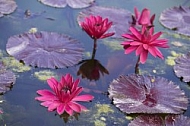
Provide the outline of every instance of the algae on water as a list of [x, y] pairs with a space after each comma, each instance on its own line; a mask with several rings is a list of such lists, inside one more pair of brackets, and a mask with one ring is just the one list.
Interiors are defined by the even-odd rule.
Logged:
[[53, 72], [49, 70], [42, 70], [38, 72], [33, 73], [35, 74], [33, 75], [40, 80], [42, 81], [46, 81], [48, 79], [52, 77], [56, 77], [56, 74]]

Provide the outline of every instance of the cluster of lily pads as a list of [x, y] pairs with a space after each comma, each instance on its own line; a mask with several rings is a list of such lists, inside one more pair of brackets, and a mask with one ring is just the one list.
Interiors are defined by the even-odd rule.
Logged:
[[[39, 31], [33, 32], [27, 32], [12, 36], [9, 38], [6, 46], [7, 53], [23, 63], [34, 67], [49, 68], [66, 68], [81, 63], [86, 66], [90, 66], [93, 64], [94, 68], [85, 68], [90, 71], [85, 71], [82, 65], [77, 75], [82, 74], [82, 76], [91, 80], [97, 80], [99, 77], [99, 72], [109, 74], [107, 70], [95, 59], [96, 48], [98, 39], [103, 39], [108, 37], [124, 39], [124, 40], [121, 44], [124, 48], [126, 55], [136, 50], [136, 55], [139, 56], [135, 68], [135, 74], [121, 75], [110, 83], [108, 91], [110, 100], [113, 100], [113, 104], [123, 112], [128, 114], [135, 113], [141, 114], [134, 119], [128, 126], [153, 125], [173, 125], [177, 126], [183, 122], [187, 123], [183, 125], [190, 125], [190, 119], [181, 114], [188, 108], [188, 99], [178, 85], [163, 77], [147, 75], [141, 75], [138, 70], [139, 65], [140, 63], [144, 64], [149, 53], [155, 57], [164, 58], [158, 48], [169, 48], [167, 39], [159, 38], [163, 32], [154, 33], [154, 27], [153, 23], [155, 15], [150, 16], [150, 11], [146, 8], [139, 12], [136, 7], [134, 15], [130, 11], [122, 9], [105, 7], [93, 5], [94, 0], [54, 0], [38, 0], [47, 6], [60, 7], [64, 8], [67, 5], [73, 8], [79, 8], [90, 7], [80, 12], [77, 19], [79, 25], [94, 41], [94, 46], [91, 59], [82, 61], [84, 49], [79, 41], [67, 35], [54, 32]], [[42, 101], [41, 105], [48, 107], [49, 111], [57, 110], [59, 116], [65, 112], [72, 116], [74, 112], [79, 113], [86, 108], [75, 101], [89, 101], [93, 99], [93, 96], [89, 95], [77, 96], [82, 91], [82, 87], [78, 87], [79, 80], [74, 81], [72, 75], [68, 74], [63, 76], [61, 81], [59, 82], [53, 78], [47, 80], [48, 83], [52, 90], [38, 90], [37, 93], [42, 96], [36, 97], [36, 100]], [[190, 34], [188, 30], [190, 26], [190, 12], [189, 7], [180, 6], [167, 9], [161, 13], [159, 21], [166, 27], [173, 30], [178, 33], [183, 35], [190, 36]], [[176, 59], [176, 65], [174, 65], [174, 72], [178, 77], [182, 77], [184, 82], [190, 82], [190, 52], [186, 53]], [[0, 93], [5, 93], [14, 84], [16, 79], [14, 74], [10, 71], [7, 71], [3, 64], [0, 64]], [[16, 3], [12, 0], [3, 0], [0, 4], [3, 8], [0, 12], [1, 16], [12, 13], [17, 7]], [[160, 114], [166, 114], [164, 116]]]

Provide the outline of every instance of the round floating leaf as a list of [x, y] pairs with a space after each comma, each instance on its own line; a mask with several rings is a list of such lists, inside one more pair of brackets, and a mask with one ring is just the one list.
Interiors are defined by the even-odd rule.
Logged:
[[67, 6], [67, 4], [66, 0], [37, 0], [44, 4], [50, 6], [55, 7], [62, 8]]
[[188, 100], [183, 91], [176, 85], [172, 82], [162, 77], [147, 76], [139, 75], [132, 74], [132, 75], [125, 76], [123, 75], [116, 79], [111, 82], [108, 92], [109, 92], [109, 96], [112, 100], [113, 98], [113, 103], [122, 111], [128, 113], [173, 113], [177, 114], [182, 112], [187, 109], [188, 104]]
[[3, 67], [2, 63], [0, 63], [0, 94], [4, 94], [5, 92], [9, 91], [13, 84], [15, 83], [16, 79], [16, 78], [13, 72], [6, 70], [4, 66]]
[[63, 8], [67, 6], [67, 3], [70, 7], [75, 8], [84, 8], [89, 6], [95, 1], [93, 0], [37, 0], [39, 1], [46, 5], [54, 7]]
[[128, 126], [164, 126], [164, 122], [162, 118], [160, 116], [156, 115], [141, 115], [139, 116], [132, 121], [130, 122]]
[[190, 53], [189, 51], [186, 55], [182, 55], [175, 60], [176, 64], [175, 66], [174, 64], [174, 71], [177, 77], [182, 77], [184, 82], [190, 82]]
[[13, 0], [1, 0], [0, 3], [0, 17], [5, 16], [3, 15], [9, 14], [15, 11], [17, 7], [16, 2]]
[[83, 8], [88, 7], [93, 4], [95, 0], [66, 0], [68, 5], [73, 8]]
[[176, 31], [177, 33], [185, 35], [190, 36], [190, 30], [189, 32], [190, 26], [190, 7], [178, 6], [180, 7], [175, 7], [169, 8], [165, 10], [161, 13], [159, 21], [161, 22], [161, 24], [168, 28]]
[[113, 24], [109, 30], [107, 31], [111, 33], [111, 32], [115, 32], [115, 33], [112, 37], [122, 38], [121, 37], [121, 35], [127, 32], [131, 22], [132, 22], [132, 15], [129, 11], [122, 9], [113, 8], [97, 6], [95, 6], [85, 9], [81, 12], [79, 14], [77, 18], [78, 23], [80, 26], [80, 22], [83, 22], [86, 16], [87, 17], [91, 15], [97, 16], [98, 15], [104, 18], [108, 18], [109, 20], [109, 21], [113, 22]]
[[28, 65], [39, 67], [48, 68], [63, 68], [77, 64], [82, 58], [83, 49], [80, 43], [76, 40], [66, 35], [53, 32], [49, 32], [41, 31], [42, 32], [30, 33], [24, 33], [19, 35], [15, 35], [9, 38], [6, 47], [7, 52], [18, 60], [23, 62]]

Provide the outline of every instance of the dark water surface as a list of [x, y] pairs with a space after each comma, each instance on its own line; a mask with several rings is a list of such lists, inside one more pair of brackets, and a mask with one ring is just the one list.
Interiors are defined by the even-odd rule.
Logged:
[[[119, 111], [115, 106], [111, 104], [111, 100], [102, 92], [107, 92], [110, 82], [121, 74], [127, 75], [128, 74], [134, 73], [134, 65], [136, 62], [137, 58], [133, 53], [129, 55], [125, 55], [123, 49], [118, 46], [121, 41], [114, 40], [108, 38], [98, 41], [98, 48], [96, 54], [96, 59], [109, 71], [109, 75], [101, 76], [99, 80], [95, 81], [90, 81], [86, 79], [81, 79], [80, 87], [81, 86], [85, 87], [85, 92], [94, 95], [95, 99], [89, 103], [81, 103], [89, 109], [89, 112], [82, 112], [78, 117], [78, 119], [74, 118], [70, 118], [66, 124], [62, 118], [61, 118], [53, 112], [48, 112], [47, 108], [40, 106], [40, 102], [33, 100], [37, 96], [36, 91], [42, 89], [50, 89], [45, 81], [39, 80], [35, 75], [35, 73], [45, 69], [51, 71], [58, 77], [69, 72], [75, 78], [81, 78], [81, 76], [77, 76], [77, 71], [80, 66], [76, 66], [63, 69], [49, 69], [31, 68], [31, 70], [23, 72], [13, 72], [16, 74], [17, 78], [16, 82], [11, 91], [8, 92], [0, 97], [5, 100], [0, 106], [5, 113], [1, 115], [0, 122], [0, 126], [61, 126], [65, 125], [70, 126], [94, 126], [113, 126], [111, 125], [120, 126], [125, 126], [131, 121], [127, 119], [127, 115]], [[0, 18], [0, 48], [3, 53], [7, 49], [5, 49], [8, 38], [13, 35], [20, 34], [27, 31], [34, 26], [39, 31], [49, 31], [67, 34], [68, 35], [80, 41], [83, 45], [87, 54], [92, 52], [93, 41], [78, 25], [76, 20], [78, 13], [82, 9], [73, 9], [68, 7], [60, 9], [47, 6], [42, 4], [36, 0], [15, 0], [18, 6], [17, 10], [10, 15]], [[100, 6], [116, 7], [126, 9], [132, 12], [135, 6], [140, 10], [146, 7], [151, 10], [151, 14], [156, 13], [155, 27], [155, 31], [159, 31], [162, 30], [167, 33], [162, 36], [170, 40], [169, 41], [170, 49], [165, 49], [161, 50], [165, 56], [165, 60], [156, 59], [149, 55], [147, 62], [143, 65], [140, 65], [140, 69], [143, 74], [148, 74], [161, 76], [173, 81], [180, 86], [182, 90], [184, 90], [187, 96], [190, 97], [190, 93], [189, 92], [190, 88], [187, 84], [180, 81], [180, 79], [175, 76], [172, 66], [166, 64], [167, 56], [171, 56], [171, 51], [175, 51], [177, 53], [185, 53], [189, 51], [189, 38], [184, 38], [180, 36], [176, 37], [173, 32], [164, 28], [158, 21], [160, 14], [165, 8], [182, 5], [185, 0], [96, 0], [96, 4]], [[170, 44], [175, 41], [183, 43], [187, 47], [180, 48]], [[31, 11], [31, 16], [25, 17], [23, 13], [26, 9]], [[190, 117], [190, 108], [183, 114]], [[84, 56], [85, 60], [90, 57]], [[114, 44], [110, 46], [109, 42]], [[190, 2], [186, 4], [190, 5]]]

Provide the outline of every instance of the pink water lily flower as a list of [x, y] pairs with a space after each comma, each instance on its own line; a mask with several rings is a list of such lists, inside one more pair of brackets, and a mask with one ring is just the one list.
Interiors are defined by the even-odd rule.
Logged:
[[110, 22], [109, 23], [108, 18], [103, 19], [101, 16], [94, 16], [90, 15], [89, 17], [86, 17], [84, 22], [80, 22], [82, 23], [80, 24], [84, 31], [93, 39], [101, 39], [112, 36], [113, 35], [115, 34], [113, 32], [109, 33], [106, 33], [111, 26], [112, 26], [112, 22]]
[[53, 77], [47, 80], [48, 85], [49, 85], [52, 90], [52, 91], [46, 89], [40, 90], [37, 91], [38, 94], [42, 96], [37, 96], [35, 99], [43, 102], [40, 104], [45, 107], [48, 107], [48, 111], [52, 111], [57, 110], [57, 113], [60, 115], [64, 113], [65, 112], [69, 114], [70, 116], [74, 114], [72, 113], [75, 112], [79, 113], [84, 110], [86, 110], [86, 107], [76, 102], [81, 101], [89, 101], [93, 99], [94, 97], [91, 95], [78, 95], [82, 92], [83, 88], [81, 87], [77, 87], [80, 81], [78, 78], [75, 82], [70, 74], [65, 74], [67, 75], [63, 76], [62, 75], [61, 82], [59, 82], [54, 78]]
[[149, 27], [153, 26], [153, 22], [155, 18], [155, 14], [153, 14], [150, 18], [150, 10], [146, 8], [143, 9], [141, 13], [140, 13], [136, 7], [134, 9], [135, 17], [133, 17], [133, 23], [137, 25], [142, 25], [144, 30], [144, 27]]
[[124, 34], [121, 36], [128, 39], [120, 44], [123, 45], [125, 50], [125, 54], [127, 54], [131, 53], [131, 52], [136, 50], [136, 55], [140, 55], [140, 61], [143, 65], [145, 63], [148, 55], [148, 52], [155, 57], [158, 57], [162, 59], [164, 58], [162, 54], [158, 48], [158, 47], [165, 48], [169, 48], [169, 46], [167, 44], [167, 40], [165, 39], [158, 39], [162, 33], [163, 32], [159, 32], [155, 34], [154, 33], [154, 27], [149, 28], [151, 29], [145, 28], [145, 32], [139, 31], [134, 27], [130, 27], [129, 29], [131, 33], [132, 34], [128, 33]]

